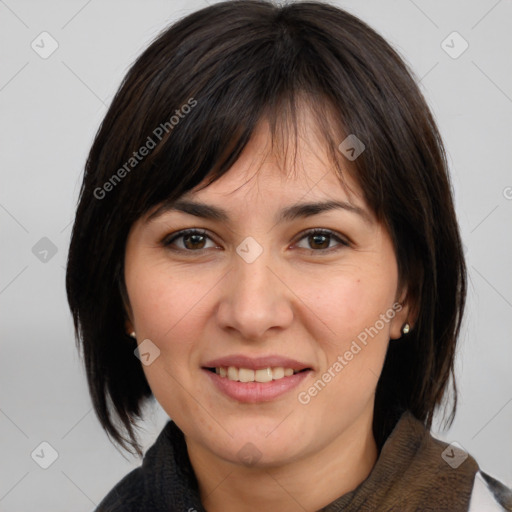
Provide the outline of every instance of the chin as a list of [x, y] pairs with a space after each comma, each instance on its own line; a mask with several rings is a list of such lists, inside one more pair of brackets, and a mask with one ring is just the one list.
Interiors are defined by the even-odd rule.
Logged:
[[257, 442], [247, 441], [239, 449], [237, 444], [227, 453], [222, 454], [225, 459], [234, 464], [248, 468], [256, 468], [267, 469], [281, 466], [290, 462], [298, 457], [297, 449], [297, 445], [285, 446], [281, 445], [277, 447], [277, 443], [269, 443], [268, 441], [263, 445]]
[[233, 463], [249, 467], [259, 467], [263, 468], [282, 465], [298, 457], [298, 450], [301, 450], [297, 442], [301, 440], [296, 438], [292, 432], [288, 432], [284, 429], [278, 433], [279, 421], [268, 422], [269, 428], [258, 428], [250, 427], [242, 429], [232, 429], [233, 438], [228, 440], [228, 445], [224, 447], [223, 453], [219, 455]]

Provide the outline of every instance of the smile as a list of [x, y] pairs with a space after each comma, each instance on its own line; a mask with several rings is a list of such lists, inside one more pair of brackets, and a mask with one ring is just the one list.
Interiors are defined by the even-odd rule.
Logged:
[[239, 402], [252, 403], [271, 401], [292, 390], [297, 386], [314, 371], [314, 367], [305, 362], [298, 361], [285, 356], [275, 354], [256, 357], [249, 357], [244, 354], [233, 354], [203, 362], [201, 368], [203, 373], [209, 380], [213, 387], [223, 395]]
[[265, 383], [275, 380], [279, 380], [293, 375], [302, 371], [306, 371], [308, 369], [299, 370], [295, 370], [291, 368], [277, 367], [272, 368], [270, 367], [255, 370], [246, 368], [239, 368], [232, 366], [224, 367], [208, 368], [209, 371], [214, 372], [222, 378], [226, 378], [232, 381], [245, 382], [243, 383], [254, 382]]

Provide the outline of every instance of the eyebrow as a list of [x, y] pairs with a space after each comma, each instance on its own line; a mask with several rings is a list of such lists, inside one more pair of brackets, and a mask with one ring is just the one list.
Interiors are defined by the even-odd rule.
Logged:
[[[279, 223], [287, 221], [289, 222], [299, 218], [304, 218], [319, 214], [334, 209], [342, 209], [356, 214], [362, 217], [366, 222], [371, 223], [371, 218], [367, 211], [359, 207], [345, 201], [326, 201], [322, 202], [315, 202], [299, 203], [283, 208], [276, 217], [275, 222]], [[175, 211], [183, 212], [197, 217], [230, 224], [230, 218], [228, 212], [220, 207], [185, 199], [179, 199], [172, 202], [165, 202], [146, 219], [146, 224], [168, 212]]]

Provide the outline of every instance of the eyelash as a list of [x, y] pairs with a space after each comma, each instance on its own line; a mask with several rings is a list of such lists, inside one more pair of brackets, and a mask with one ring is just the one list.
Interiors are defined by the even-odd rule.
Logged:
[[[325, 229], [314, 228], [303, 232], [300, 236], [299, 241], [310, 236], [326, 236], [339, 242], [339, 246], [325, 249], [304, 249], [312, 254], [319, 253], [331, 253], [342, 249], [349, 246], [349, 243], [341, 238], [333, 231]], [[161, 243], [170, 250], [185, 253], [196, 253], [200, 254], [209, 249], [207, 248], [193, 250], [171, 247], [173, 242], [188, 235], [198, 235], [206, 237], [213, 241], [205, 230], [197, 229], [187, 229], [168, 236]], [[170, 239], [169, 236], [173, 236]]]

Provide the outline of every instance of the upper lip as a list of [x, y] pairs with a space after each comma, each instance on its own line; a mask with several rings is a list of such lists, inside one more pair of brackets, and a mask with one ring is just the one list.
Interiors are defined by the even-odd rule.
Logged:
[[239, 368], [244, 368], [256, 370], [271, 367], [279, 367], [290, 368], [294, 370], [300, 370], [312, 368], [309, 365], [289, 358], [276, 355], [272, 355], [253, 358], [242, 355], [231, 355], [208, 361], [202, 365], [205, 368], [212, 368], [227, 367], [231, 366]]

